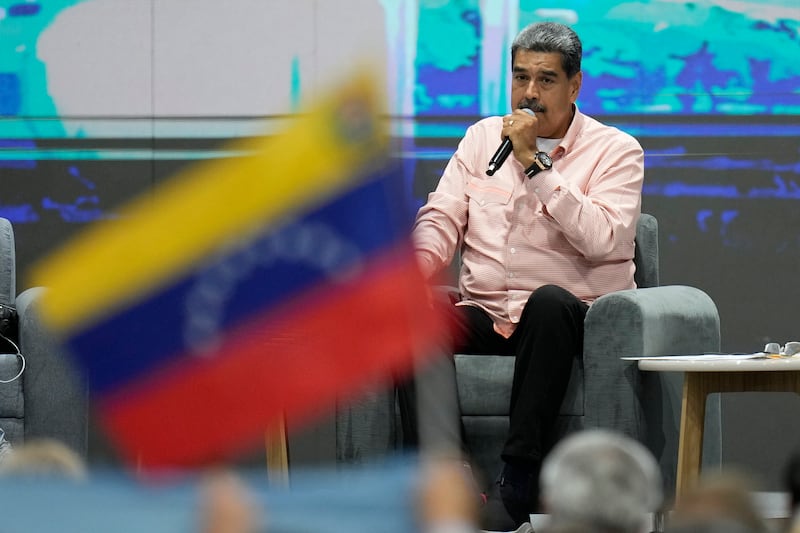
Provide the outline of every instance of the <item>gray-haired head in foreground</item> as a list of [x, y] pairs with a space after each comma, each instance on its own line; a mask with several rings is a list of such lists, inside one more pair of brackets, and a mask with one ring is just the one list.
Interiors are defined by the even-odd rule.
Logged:
[[520, 49], [537, 52], [550, 53], [560, 53], [562, 57], [562, 67], [569, 78], [581, 70], [582, 44], [577, 34], [569, 27], [560, 23], [548, 22], [540, 22], [528, 25], [518, 33], [513, 42], [511, 48], [512, 64], [516, 53]]
[[584, 524], [600, 530], [624, 533], [634, 533], [642, 531], [647, 522], [648, 514], [660, 506], [662, 499], [662, 482], [659, 467], [651, 453], [640, 443], [628, 437], [607, 430], [586, 430], [572, 435], [560, 442], [545, 459], [540, 479], [543, 502], [554, 524]]

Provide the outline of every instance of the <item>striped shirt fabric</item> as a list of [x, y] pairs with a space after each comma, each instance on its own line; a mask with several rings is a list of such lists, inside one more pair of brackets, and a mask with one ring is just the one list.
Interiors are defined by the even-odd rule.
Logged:
[[493, 319], [497, 331], [507, 337], [512, 333], [530, 293], [545, 284], [559, 285], [589, 304], [603, 294], [635, 287], [633, 258], [636, 223], [640, 213], [643, 176], [643, 149], [632, 136], [583, 114], [576, 108], [573, 120], [564, 138], [550, 153], [554, 166], [529, 179], [513, 153], [493, 176], [486, 176], [487, 163], [501, 141], [502, 117], [496, 116], [483, 119], [470, 126], [444, 171], [439, 183], [417, 215], [413, 235], [418, 260], [424, 274], [430, 279], [447, 268], [458, 251], [461, 261], [458, 283], [463, 305], [475, 305], [485, 310]]

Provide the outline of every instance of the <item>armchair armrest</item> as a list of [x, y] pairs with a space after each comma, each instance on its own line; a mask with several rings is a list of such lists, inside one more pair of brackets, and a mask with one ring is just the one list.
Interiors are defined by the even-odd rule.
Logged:
[[88, 393], [84, 383], [77, 374], [65, 352], [41, 322], [36, 312], [36, 306], [46, 289], [41, 287], [26, 289], [16, 299], [19, 318], [19, 347], [26, 360], [26, 368], [22, 376], [25, 395], [25, 439], [45, 437], [57, 439], [85, 457], [87, 453], [88, 443]]
[[674, 285], [620, 291], [602, 296], [595, 301], [588, 311], [585, 322], [585, 332], [586, 342], [583, 353], [591, 358], [595, 355], [614, 354], [615, 358], [626, 356], [645, 356], [686, 354], [716, 351], [720, 349], [719, 315], [713, 300], [701, 290], [693, 287]]

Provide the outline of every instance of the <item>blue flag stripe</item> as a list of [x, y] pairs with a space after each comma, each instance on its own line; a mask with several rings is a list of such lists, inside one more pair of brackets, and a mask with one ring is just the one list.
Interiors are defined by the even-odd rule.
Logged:
[[97, 394], [108, 392], [194, 350], [201, 354], [214, 348], [215, 342], [229, 328], [269, 309], [274, 309], [297, 294], [323, 283], [356, 274], [359, 265], [380, 250], [390, 247], [405, 236], [408, 222], [398, 210], [398, 175], [393, 168], [384, 170], [321, 208], [274, 228], [251, 241], [233, 246], [218, 258], [202, 265], [161, 292], [95, 324], [88, 330], [75, 334], [68, 342], [72, 352], [86, 372], [90, 387]]

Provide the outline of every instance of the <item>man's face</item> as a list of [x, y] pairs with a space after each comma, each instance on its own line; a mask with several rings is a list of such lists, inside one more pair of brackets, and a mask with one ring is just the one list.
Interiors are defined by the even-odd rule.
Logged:
[[525, 50], [517, 50], [513, 61], [512, 73], [511, 103], [513, 108], [527, 107], [536, 113], [539, 123], [539, 136], [547, 138], [560, 138], [564, 136], [572, 118], [572, 107], [578, 96], [583, 74], [579, 72], [569, 79], [561, 65], [561, 54], [537, 52]]

